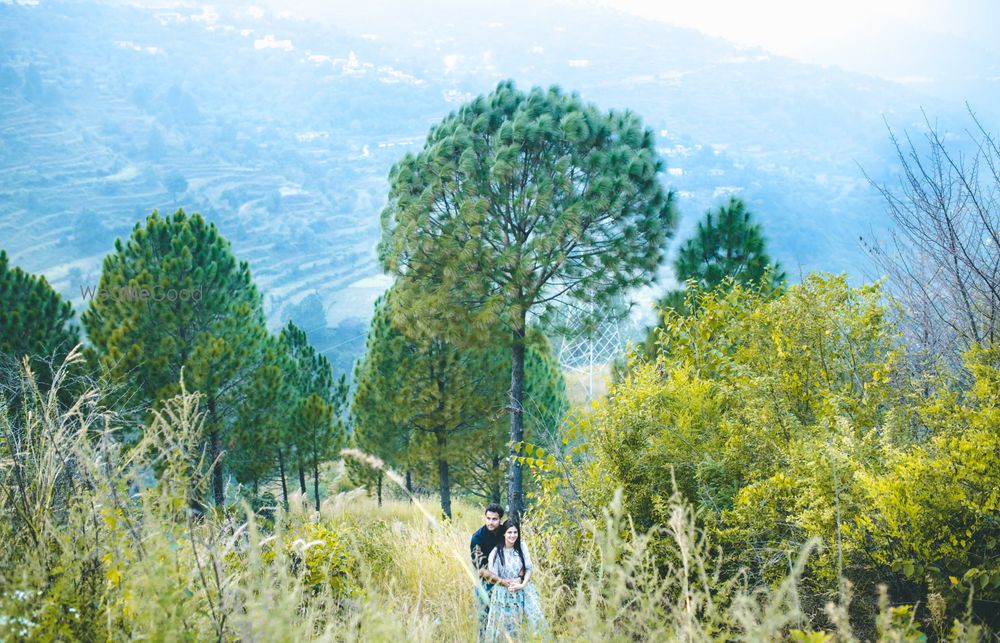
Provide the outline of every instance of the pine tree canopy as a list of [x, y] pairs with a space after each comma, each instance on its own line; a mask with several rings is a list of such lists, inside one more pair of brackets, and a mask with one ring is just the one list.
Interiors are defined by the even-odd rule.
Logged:
[[695, 235], [683, 243], [674, 264], [676, 276], [679, 282], [694, 280], [702, 291], [712, 290], [728, 276], [741, 285], [759, 282], [766, 277], [775, 285], [784, 281], [785, 276], [776, 261], [772, 261], [766, 250], [766, 243], [760, 224], [753, 221], [753, 216], [741, 199], [732, 196], [727, 203], [714, 210], [709, 210], [698, 226]]
[[71, 304], [63, 299], [47, 282], [44, 276], [36, 277], [17, 267], [10, 267], [7, 252], [0, 249], [0, 353], [17, 361], [26, 355], [61, 360], [79, 340], [79, 329], [72, 323], [73, 311]]
[[665, 244], [676, 226], [675, 196], [662, 188], [658, 175], [663, 167], [655, 152], [654, 136], [631, 111], [605, 113], [556, 87], [522, 92], [505, 80], [491, 94], [478, 97], [433, 127], [421, 152], [405, 156], [391, 171], [389, 201], [382, 214], [383, 233], [378, 252], [385, 269], [402, 277], [401, 289], [418, 288], [422, 305], [415, 304], [408, 324], [456, 325], [486, 329], [503, 320], [508, 328], [518, 328], [520, 318], [532, 307], [551, 303], [565, 295], [606, 297], [630, 287], [649, 283], [662, 259]]

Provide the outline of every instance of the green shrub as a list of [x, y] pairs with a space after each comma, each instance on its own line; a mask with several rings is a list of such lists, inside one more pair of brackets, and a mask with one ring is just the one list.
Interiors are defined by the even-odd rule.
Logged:
[[[564, 450], [553, 465], [538, 468], [544, 480], [536, 500], [538, 522], [555, 533], [599, 512], [621, 488], [623, 508], [641, 532], [669, 525], [673, 487], [698, 508], [699, 524], [728, 555], [719, 560], [725, 578], [746, 574], [751, 587], [776, 588], [788, 577], [802, 548], [813, 539], [819, 544], [805, 563], [798, 599], [804, 612], [829, 627], [835, 624], [824, 608], [831, 601], [849, 606], [854, 624], [864, 636], [875, 636], [881, 612], [875, 599], [880, 585], [886, 585], [894, 600], [910, 605], [908, 613], [924, 626], [934, 620], [925, 598], [939, 594], [945, 621], [963, 616], [972, 593], [972, 617], [990, 623], [1000, 582], [994, 551], [1000, 539], [997, 502], [1000, 495], [1000, 379], [996, 349], [975, 347], [966, 365], [970, 388], [941, 375], [916, 381], [905, 367], [903, 345], [878, 285], [850, 288], [843, 277], [811, 275], [779, 295], [736, 284], [700, 295], [691, 315], [666, 314], [655, 361], [632, 360], [627, 374], [591, 409], [577, 412], [563, 435]], [[662, 570], [677, 562], [670, 539], [659, 535], [647, 543]], [[845, 602], [844, 587], [850, 583], [861, 600]], [[567, 554], [554, 545], [551, 554], [565, 560]], [[575, 539], [568, 539], [567, 550], [579, 547]]]

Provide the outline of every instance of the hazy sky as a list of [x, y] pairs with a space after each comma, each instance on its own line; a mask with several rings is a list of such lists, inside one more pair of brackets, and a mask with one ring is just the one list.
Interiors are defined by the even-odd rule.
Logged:
[[1000, 3], [995, 0], [845, 0], [818, 2], [811, 0], [698, 0], [577, 0], [582, 4], [604, 5], [637, 15], [695, 29], [742, 44], [759, 46], [775, 53], [814, 63], [839, 66], [846, 69], [916, 84], [926, 80], [941, 81], [956, 73], [968, 76], [1000, 73], [990, 62], [977, 69], [975, 60], [995, 60], [1000, 54], [994, 31], [1000, 26]]
[[[816, 64], [830, 65], [907, 84], [944, 98], [971, 99], [981, 104], [1000, 103], [1000, 43], [994, 33], [1000, 24], [1000, 0], [843, 0], [818, 2], [813, 0], [512, 0], [500, 4], [480, 0], [366, 0], [363, 4], [346, 0], [247, 0], [279, 11], [337, 22], [352, 21], [374, 30], [391, 25], [397, 28], [411, 24], [434, 25], [443, 22], [483, 21], [512, 11], [520, 20], [531, 21], [535, 11], [605, 7], [653, 20], [690, 28], [740, 44], [761, 47], [773, 53]], [[628, 37], [625, 33], [608, 37]]]

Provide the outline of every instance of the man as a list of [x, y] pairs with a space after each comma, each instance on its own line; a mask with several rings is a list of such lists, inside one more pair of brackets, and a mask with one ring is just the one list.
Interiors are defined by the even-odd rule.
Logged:
[[487, 567], [489, 555], [494, 548], [500, 544], [500, 526], [503, 513], [503, 509], [498, 503], [490, 503], [485, 509], [485, 524], [472, 535], [470, 543], [470, 552], [474, 568], [478, 570], [478, 574], [481, 580], [475, 590], [480, 632], [480, 634], [485, 626], [488, 614], [490, 598], [490, 592], [494, 584], [509, 586], [511, 581], [502, 579], [490, 571]]

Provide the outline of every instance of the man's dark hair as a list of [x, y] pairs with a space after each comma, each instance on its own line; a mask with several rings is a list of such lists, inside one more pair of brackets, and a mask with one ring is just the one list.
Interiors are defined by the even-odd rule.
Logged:
[[499, 504], [495, 502], [492, 502], [487, 505], [485, 509], [484, 514], [490, 512], [497, 513], [500, 518], [502, 518], [504, 514], [503, 507]]

